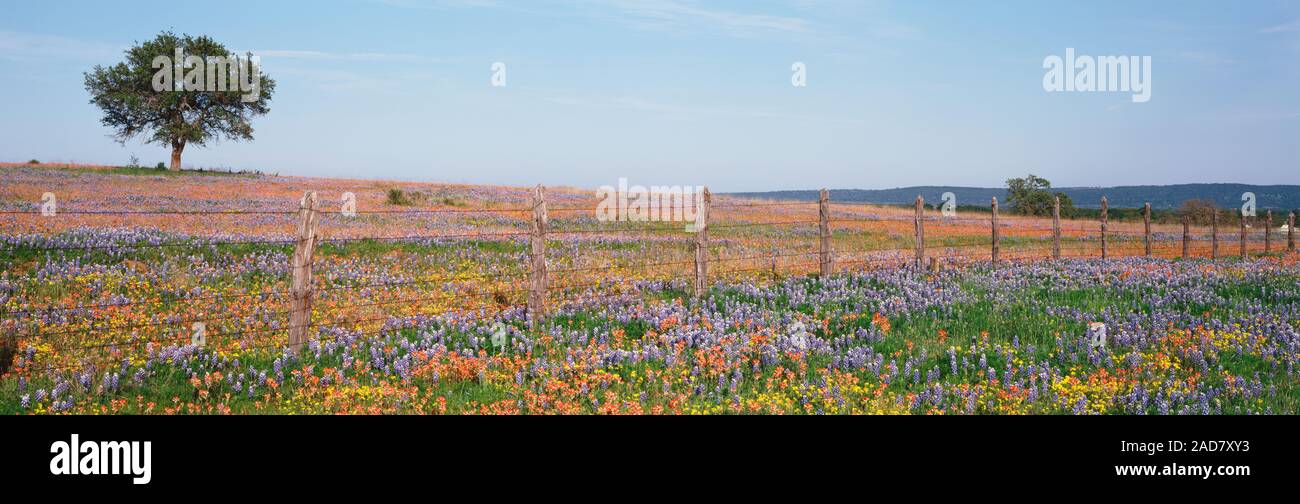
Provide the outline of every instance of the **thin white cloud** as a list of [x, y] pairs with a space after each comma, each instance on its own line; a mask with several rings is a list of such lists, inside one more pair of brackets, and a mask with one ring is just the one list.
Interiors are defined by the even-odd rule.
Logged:
[[1174, 57], [1178, 60], [1209, 66], [1220, 66], [1235, 63], [1232, 59], [1221, 55], [1215, 52], [1201, 51], [1184, 51], [1177, 53]]
[[1230, 114], [1226, 116], [1227, 119], [1241, 121], [1280, 121], [1300, 119], [1300, 111], [1294, 110], [1268, 110], [1264, 111], [1243, 111]]
[[93, 61], [113, 60], [119, 58], [126, 46], [122, 45], [57, 36], [4, 30], [0, 30], [0, 59], [15, 61], [62, 60]]
[[475, 7], [497, 7], [502, 5], [499, 1], [495, 0], [374, 0], [382, 4], [398, 7], [421, 9], [442, 9]]
[[635, 27], [653, 29], [674, 29], [693, 28], [719, 30], [732, 35], [751, 36], [766, 33], [810, 33], [815, 30], [812, 22], [801, 17], [754, 14], [705, 7], [695, 2], [672, 0], [593, 0], [593, 4], [609, 8], [613, 12], [608, 16]]
[[531, 15], [556, 15], [588, 18], [615, 22], [637, 29], [661, 31], [685, 31], [689, 30], [721, 32], [731, 36], [750, 37], [776, 33], [797, 34], [810, 34], [818, 31], [815, 23], [802, 17], [758, 14], [708, 7], [702, 2], [691, 0], [596, 0], [550, 1], [540, 0], [527, 6], [502, 3], [496, 0], [373, 0], [382, 4], [400, 8], [443, 10], [461, 8], [489, 8], [514, 11]]
[[[119, 61], [128, 45], [86, 40], [59, 36], [19, 32], [0, 29], [0, 59], [20, 61], [55, 60], [101, 61]], [[358, 62], [445, 62], [451, 60], [411, 54], [368, 52], [330, 52], [310, 50], [251, 50], [254, 55], [268, 58], [313, 61]], [[244, 54], [245, 50], [235, 50], [236, 54]]]
[[775, 112], [759, 111], [750, 112], [751, 117], [766, 119], [771, 119], [785, 121], [810, 122], [850, 124], [866, 124], [865, 120], [854, 118], [833, 117]]
[[355, 52], [341, 53], [306, 50], [252, 50], [253, 54], [266, 58], [325, 61], [368, 62], [417, 62], [446, 61], [441, 59], [411, 54], [364, 52]]
[[605, 97], [590, 95], [579, 96], [567, 93], [557, 93], [553, 91], [535, 90], [540, 92], [541, 99], [561, 106], [601, 109], [629, 110], [649, 114], [665, 119], [691, 121], [708, 118], [716, 118], [767, 119], [785, 121], [855, 124], [866, 124], [864, 120], [856, 118], [822, 116], [790, 113], [769, 110], [688, 106], [667, 103], [634, 96]]
[[308, 68], [290, 66], [276, 68], [273, 74], [282, 85], [309, 85], [322, 90], [347, 94], [360, 93], [379, 93], [392, 94], [405, 90], [408, 78], [397, 76], [382, 76], [336, 69]]
[[1292, 32], [1300, 32], [1300, 20], [1296, 20], [1288, 23], [1263, 28], [1259, 30], [1259, 33], [1264, 34], [1272, 34]]

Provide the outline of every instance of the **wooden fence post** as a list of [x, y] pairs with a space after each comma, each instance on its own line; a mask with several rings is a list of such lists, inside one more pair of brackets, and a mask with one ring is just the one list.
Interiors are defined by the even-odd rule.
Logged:
[[1059, 260], [1061, 257], [1061, 239], [1060, 216], [1060, 200], [1059, 196], [1054, 196], [1053, 217], [1053, 241], [1052, 252], [1054, 260]]
[[1189, 259], [1189, 250], [1190, 230], [1189, 217], [1184, 214], [1182, 221], [1183, 227], [1182, 250], [1182, 259]]
[[308, 330], [310, 326], [313, 296], [313, 277], [312, 270], [317, 239], [316, 226], [318, 219], [318, 200], [316, 191], [306, 191], [300, 201], [299, 219], [295, 249], [291, 260], [292, 276], [290, 295], [291, 302], [288, 341], [290, 350], [296, 354], [300, 352], [307, 339]]
[[1211, 260], [1218, 259], [1219, 253], [1218, 228], [1219, 213], [1217, 208], [1213, 209], [1211, 222], [1212, 226], [1212, 243]]
[[544, 186], [539, 184], [535, 188], [531, 198], [531, 204], [533, 212], [532, 227], [530, 237], [530, 277], [527, 313], [530, 324], [536, 326], [545, 317], [548, 285], [548, 276], [546, 260], [546, 230], [548, 222], [548, 217]]
[[991, 257], [991, 262], [996, 264], [999, 258], [1000, 236], [998, 221], [998, 200], [993, 196], [991, 206], [992, 210], [991, 219], [991, 234], [992, 238]]
[[819, 241], [820, 245], [819, 264], [820, 265], [819, 272], [822, 279], [827, 279], [832, 273], [832, 261], [831, 238], [830, 223], [829, 194], [827, 189], [823, 188], [820, 193], [819, 198]]
[[1145, 256], [1150, 257], [1152, 254], [1151, 229], [1151, 207], [1150, 203], [1144, 203], [1144, 240]]
[[1288, 252], [1295, 252], [1295, 242], [1294, 238], [1295, 228], [1295, 216], [1294, 212], [1290, 212], [1288, 216]]
[[[708, 283], [708, 224], [711, 201], [711, 192], [704, 187], [696, 213], [695, 229], [696, 233], [695, 242], [695, 271], [694, 294], [696, 298], [702, 298], [707, 291]], [[772, 270], [775, 274], [775, 262]]]
[[917, 267], [919, 268], [924, 266], [925, 251], [924, 232], [923, 220], [924, 216], [924, 201], [923, 197], [918, 195], [915, 202], [915, 254]]
[[1265, 254], [1271, 253], [1271, 239], [1273, 223], [1273, 215], [1271, 210], [1268, 210], [1266, 214], [1265, 239]]
[[1107, 259], [1108, 255], [1107, 239], [1108, 217], [1108, 204], [1107, 199], [1104, 195], [1101, 200], [1100, 228], [1101, 232], [1100, 236], [1101, 256], [1103, 260]]
[[1247, 236], [1246, 218], [1243, 214], [1239, 219], [1239, 239], [1240, 247], [1239, 245], [1241, 259], [1245, 259], [1248, 255]]

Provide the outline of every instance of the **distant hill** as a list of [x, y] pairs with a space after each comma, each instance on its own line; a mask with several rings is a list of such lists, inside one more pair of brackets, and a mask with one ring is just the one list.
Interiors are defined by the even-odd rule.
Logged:
[[[1300, 209], [1300, 185], [1213, 184], [1186, 184], [1151, 186], [1122, 186], [1106, 188], [1078, 187], [1053, 188], [1053, 192], [1062, 192], [1070, 196], [1077, 208], [1099, 208], [1101, 196], [1107, 197], [1109, 205], [1116, 208], [1137, 208], [1148, 202], [1156, 209], [1173, 209], [1190, 199], [1210, 199], [1223, 208], [1239, 208], [1242, 204], [1242, 193], [1254, 192], [1258, 209]], [[993, 197], [1005, 202], [1006, 192], [1004, 188], [988, 188], [941, 186], [917, 186], [902, 188], [873, 190], [853, 189], [831, 189], [830, 196], [831, 201], [882, 204], [912, 204], [918, 194], [923, 196], [928, 204], [941, 204], [941, 195], [946, 192], [953, 192], [959, 205], [989, 207]], [[764, 199], [797, 200], [817, 200], [818, 190], [787, 190], [783, 191], [728, 193], [733, 196]]]

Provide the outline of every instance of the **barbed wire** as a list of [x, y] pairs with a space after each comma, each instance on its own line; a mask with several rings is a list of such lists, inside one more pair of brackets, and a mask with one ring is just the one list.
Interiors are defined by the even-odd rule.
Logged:
[[277, 316], [290, 314], [291, 310], [280, 311], [265, 313], [235, 314], [228, 314], [224, 316], [210, 316], [170, 321], [140, 323], [123, 326], [114, 326], [98, 328], [94, 327], [87, 328], [66, 330], [55, 332], [40, 332], [29, 336], [48, 340], [51, 336], [64, 336], [76, 334], [88, 334], [96, 332], [121, 331], [132, 331], [156, 327], [173, 326], [185, 326], [200, 322], [206, 323], [260, 316]]
[[[59, 352], [130, 348], [171, 341], [183, 342], [187, 334], [183, 326], [200, 322], [219, 322], [252, 318], [269, 325], [216, 333], [208, 337], [219, 341], [261, 334], [286, 332], [296, 328], [278, 324], [280, 318], [291, 314], [293, 310], [225, 314], [146, 322], [99, 327], [93, 318], [90, 327], [32, 334], [27, 336], [48, 342], [74, 341], [68, 336], [104, 332], [116, 332], [182, 326], [178, 333], [91, 345], [52, 345]], [[1103, 234], [1100, 222], [1068, 221], [1072, 225], [1042, 226], [1011, 218], [997, 226], [1008, 233], [999, 261], [1050, 259], [1057, 251], [1061, 257], [1082, 257], [1098, 251]], [[670, 282], [694, 277], [692, 273], [656, 278], [604, 279], [594, 282], [558, 283], [548, 286], [547, 291], [559, 295], [556, 307], [573, 301], [568, 294], [582, 289], [579, 302], [633, 296], [642, 293], [636, 282]], [[34, 253], [82, 250], [114, 250], [182, 247], [187, 248], [256, 245], [297, 245], [297, 240], [196, 240], [187, 242], [65, 246], [12, 246], [0, 251], [6, 253]], [[254, 297], [268, 298], [290, 294], [286, 290], [235, 294], [209, 294], [201, 296], [166, 296], [153, 299], [73, 306], [52, 306], [4, 311], [3, 315], [61, 312], [154, 304], [179, 304], [207, 300], [227, 300]], [[1149, 240], [1152, 248], [1174, 248], [1183, 237], [1175, 231], [1153, 229], [1150, 235], [1135, 222], [1117, 221], [1109, 224], [1103, 236], [1116, 247], [1108, 250], [1119, 254], [1139, 249], [1139, 244]], [[712, 275], [722, 277], [752, 272], [775, 272], [777, 268], [792, 270], [821, 265], [820, 261], [776, 264], [778, 259], [820, 255], [822, 251], [792, 252], [723, 257], [720, 250], [718, 257], [708, 260], [715, 263], [738, 263], [746, 261], [768, 261], [764, 266], [713, 270]], [[430, 296], [408, 297], [330, 307], [351, 310], [384, 307], [400, 304], [415, 306], [418, 312], [423, 302], [449, 298], [466, 299], [490, 296], [507, 298], [531, 291], [526, 289], [460, 291], [447, 287]], [[395, 236], [320, 238], [316, 245], [340, 245], [359, 242], [469, 240], [489, 238], [532, 236], [532, 231], [481, 232]], [[831, 251], [834, 267], [842, 269], [855, 265], [915, 262], [910, 252], [916, 252], [913, 247], [847, 249]], [[525, 271], [506, 271], [465, 277], [455, 276], [363, 284], [339, 284], [313, 288], [313, 292], [396, 287], [438, 283], [461, 283], [496, 278], [512, 278], [527, 275]], [[293, 215], [304, 213], [300, 210], [212, 210], [100, 211], [66, 210], [55, 215], [113, 216], [144, 215]], [[437, 314], [418, 313], [357, 320], [346, 319], [329, 322], [318, 320], [306, 327], [317, 329], [318, 342], [321, 329], [351, 327], [380, 322], [387, 326], [395, 320], [406, 323], [415, 318], [430, 316], [441, 318], [463, 316], [465, 309], [445, 309]], [[317, 209], [316, 213], [345, 215], [533, 212], [533, 208], [449, 208], [377, 210], [354, 212]], [[632, 271], [694, 264], [694, 259], [554, 269], [547, 273], [558, 277], [569, 274], [620, 269]], [[986, 242], [952, 245], [922, 243], [928, 249], [948, 252], [939, 254], [928, 252], [924, 257], [931, 260], [992, 260], [992, 252], [973, 254], [953, 253], [957, 250], [992, 247], [992, 239]], [[546, 235], [678, 232], [678, 227], [660, 227], [580, 229], [547, 229]], [[717, 230], [809, 224], [820, 224], [821, 220], [783, 220], [727, 223], [710, 223], [709, 228]], [[917, 218], [900, 216], [871, 216], [860, 218], [830, 218], [826, 223], [914, 223]], [[992, 227], [991, 218], [925, 216], [920, 219], [924, 224], [939, 225], [971, 223]], [[817, 202], [771, 202], [767, 203], [719, 203], [714, 209], [817, 205]], [[1224, 252], [1234, 252], [1238, 234], [1231, 224], [1224, 224], [1219, 235]], [[1259, 249], [1260, 236], [1272, 237], [1271, 231], [1253, 227], [1246, 230], [1247, 250]], [[476, 314], [496, 306], [496, 315], [525, 306], [498, 302], [473, 308]], [[1061, 242], [1051, 243], [1052, 237], [1027, 237], [1017, 233], [1058, 229], [1062, 232]], [[612, 293], [592, 293], [591, 288], [609, 288], [633, 283], [632, 291]], [[594, 207], [553, 207], [547, 211], [596, 211]], [[1198, 250], [1209, 240], [1203, 227], [1197, 227]], [[36, 211], [0, 211], [8, 215], [44, 215]], [[845, 260], [854, 254], [889, 254], [884, 256]], [[287, 269], [316, 267], [315, 261]], [[1279, 232], [1277, 244], [1280, 252], [1284, 237]], [[842, 214], [841, 205], [833, 210]], [[1189, 232], [1186, 240], [1194, 240]]]
[[794, 206], [819, 205], [817, 201], [810, 201], [806, 202], [764, 202], [742, 203], [725, 203], [711, 204], [709, 209], [743, 208], [758, 207], [771, 207]]
[[[57, 210], [47, 216], [54, 217], [61, 215], [297, 215], [301, 210]], [[44, 211], [37, 210], [28, 211], [10, 210], [0, 210], [0, 215], [37, 215], [46, 216]]]
[[[444, 323], [465, 320], [465, 309], [425, 314], [389, 315], [367, 319], [338, 321], [326, 323], [316, 322], [309, 324], [307, 328], [340, 328], [348, 325], [355, 326], [383, 321], [387, 325], [396, 320], [403, 324], [410, 322], [417, 318], [426, 316], [439, 318]], [[187, 338], [182, 335], [169, 335], [155, 338], [142, 338], [127, 342], [118, 342], [80, 346], [55, 348], [56, 351], [64, 352], [79, 350], [100, 350], [108, 348], [135, 348], [152, 343], [164, 343], [170, 340], [176, 340], [179, 344]], [[274, 332], [286, 332], [292, 329], [292, 325], [283, 327], [275, 327], [206, 335], [206, 341], [228, 341], [237, 336]], [[613, 283], [626, 283], [662, 281], [685, 277], [680, 276], [658, 279], [627, 280], [620, 282], [603, 281], [584, 284], [570, 284], [555, 286], [557, 290], [564, 291], [576, 288], [593, 287]], [[82, 359], [77, 363], [58, 367], [50, 366], [34, 369], [24, 369], [29, 372], [34, 371], [44, 372], [83, 368], [95, 362]], [[282, 348], [287, 346], [287, 342], [277, 342], [265, 345], [240, 346], [242, 350]], [[585, 296], [579, 301], [587, 302], [600, 297], [624, 297], [634, 295], [631, 292], [596, 296]], [[523, 305], [508, 305], [499, 307], [490, 317], [498, 316], [508, 310], [523, 308]], [[372, 304], [377, 305], [414, 302], [418, 300], [404, 299]], [[406, 328], [384, 328], [369, 334], [376, 335]], [[306, 343], [329, 340], [318, 333], [317, 337], [311, 338]], [[491, 318], [479, 315], [468, 318], [482, 320]], [[472, 311], [476, 313], [484, 311], [485, 307], [479, 307]], [[562, 296], [561, 302], [569, 299]], [[528, 292], [524, 289], [515, 292]], [[496, 294], [490, 292], [477, 294]], [[99, 356], [106, 359], [111, 356]], [[359, 307], [368, 305], [355, 305]]]
[[[159, 327], [179, 326], [183, 328], [195, 322], [211, 322], [253, 317], [284, 316], [291, 314], [293, 310], [284, 310], [267, 313], [234, 314], [186, 319], [174, 321], [151, 322], [115, 327], [76, 329], [49, 333], [40, 333], [27, 336], [37, 339], [50, 340], [52, 336], [66, 336], [76, 334], [87, 334], [93, 332], [120, 331]], [[420, 297], [410, 297], [353, 305], [347, 305], [342, 308], [356, 309], [416, 303], [438, 300], [451, 296], [463, 299], [467, 297], [504, 296], [521, 294], [530, 291], [527, 289], [514, 289], [510, 290], [494, 290], [466, 293], [462, 292], [454, 293], [443, 291], [437, 295]], [[604, 286], [619, 282], [607, 280], [581, 284], [560, 284], [548, 286], [548, 291], [566, 291], [571, 289]], [[73, 349], [86, 347], [72, 347]], [[144, 340], [140, 343], [149, 342]], [[97, 345], [90, 348], [100, 347]]]
[[0, 312], [0, 316], [8, 317], [19, 314], [26, 314], [71, 311], [124, 307], [153, 304], [199, 301], [229, 298], [234, 299], [263, 296], [289, 295], [290, 291], [272, 291], [270, 292], [251, 292], [239, 294], [213, 294], [197, 297], [189, 297], [181, 299], [169, 299], [157, 298], [149, 300], [132, 301], [91, 305], [78, 305], [66, 307], [49, 306]]
[[12, 247], [0, 250], [4, 253], [25, 252], [41, 253], [46, 252], [100, 250], [134, 249], [149, 248], [195, 248], [219, 246], [264, 245], [288, 245], [295, 244], [296, 240], [249, 240], [245, 241], [227, 241], [205, 242], [201, 241], [176, 243], [129, 243], [106, 245], [63, 246], [53, 247]]
[[820, 224], [819, 220], [801, 220], [799, 221], [780, 221], [758, 222], [744, 222], [733, 224], [709, 224], [706, 229], [713, 230], [723, 229], [744, 228], [763, 226], [797, 225], [799, 224]]

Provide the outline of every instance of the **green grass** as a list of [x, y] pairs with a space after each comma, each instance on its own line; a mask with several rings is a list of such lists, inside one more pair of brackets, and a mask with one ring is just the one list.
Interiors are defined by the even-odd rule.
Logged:
[[317, 254], [325, 256], [364, 257], [377, 257], [396, 252], [410, 254], [424, 254], [428, 255], [446, 253], [458, 250], [475, 249], [486, 253], [508, 255], [518, 254], [526, 250], [524, 245], [510, 241], [470, 240], [442, 243], [425, 243], [368, 239], [336, 243], [321, 243], [317, 249]]

